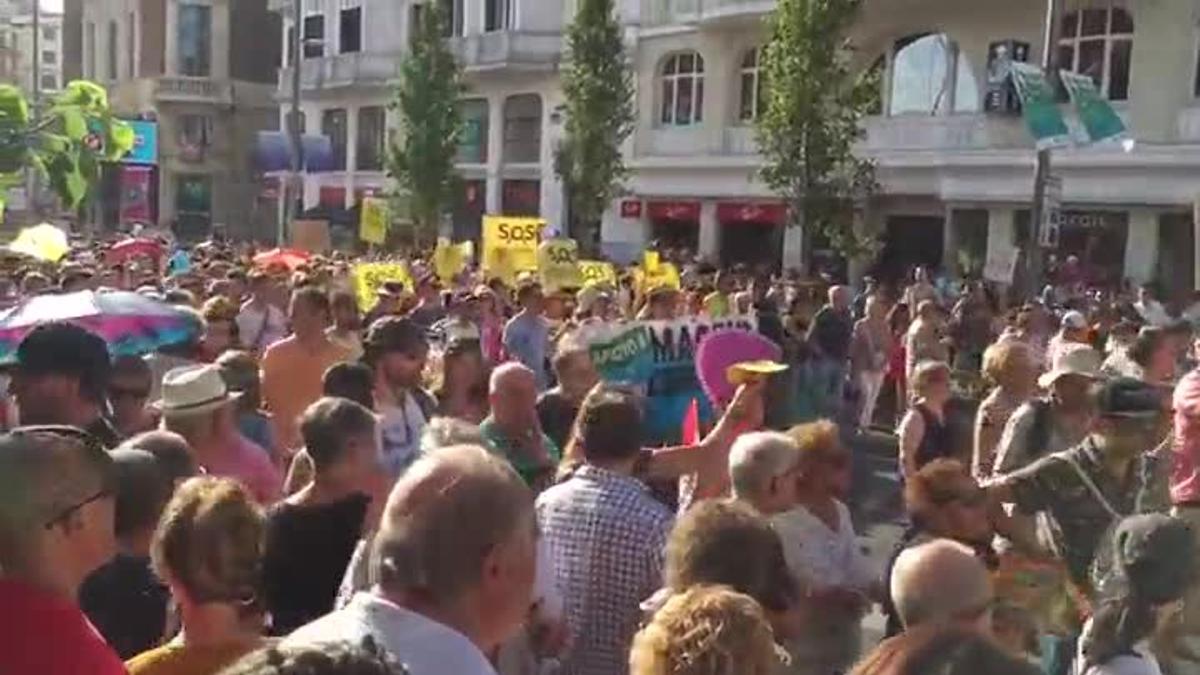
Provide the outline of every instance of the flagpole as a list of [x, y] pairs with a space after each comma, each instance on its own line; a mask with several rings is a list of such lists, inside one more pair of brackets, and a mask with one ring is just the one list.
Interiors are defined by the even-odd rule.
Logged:
[[[1025, 251], [1025, 291], [1038, 294], [1044, 271], [1043, 257], [1040, 247], [1040, 228], [1046, 206], [1047, 185], [1052, 169], [1052, 157], [1050, 148], [1038, 150], [1034, 181], [1034, 194], [1027, 239], [1024, 243]], [[1046, 6], [1041, 65], [1048, 83], [1053, 87], [1057, 86], [1058, 48], [1058, 34], [1061, 16], [1061, 0], [1046, 0]]]

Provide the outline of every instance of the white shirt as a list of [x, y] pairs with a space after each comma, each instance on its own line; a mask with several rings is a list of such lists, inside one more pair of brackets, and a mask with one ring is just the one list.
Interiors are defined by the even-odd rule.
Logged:
[[792, 573], [817, 588], [842, 587], [865, 590], [871, 586], [880, 576], [860, 549], [847, 507], [839, 500], [837, 504], [839, 528], [835, 531], [801, 505], [790, 511], [776, 515], [771, 520], [782, 541], [786, 560]]
[[381, 444], [381, 464], [390, 477], [397, 478], [416, 460], [420, 439], [427, 421], [418, 404], [411, 394], [405, 393], [403, 407], [384, 404], [379, 405]]
[[405, 665], [410, 675], [442, 675], [448, 673], [459, 675], [496, 675], [496, 671], [475, 644], [456, 630], [399, 606], [373, 593], [356, 594], [347, 606], [298, 629], [282, 641], [283, 647], [312, 646], [335, 642], [359, 643], [369, 635], [398, 661]]
[[265, 305], [265, 310], [247, 301], [242, 307], [236, 319], [240, 342], [248, 349], [261, 352], [271, 345], [287, 336], [287, 318], [279, 308], [269, 304]]

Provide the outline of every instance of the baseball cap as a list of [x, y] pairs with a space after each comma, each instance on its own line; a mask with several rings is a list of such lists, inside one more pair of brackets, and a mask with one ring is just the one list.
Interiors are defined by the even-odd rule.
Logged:
[[424, 328], [410, 319], [402, 317], [388, 316], [379, 319], [372, 323], [367, 332], [364, 344], [367, 353], [376, 356], [392, 352], [400, 352], [408, 354], [416, 354], [428, 349], [428, 337]]
[[1195, 574], [1195, 557], [1192, 530], [1185, 521], [1162, 514], [1153, 513], [1127, 517], [1118, 525], [1113, 538], [1114, 560], [1132, 591], [1154, 604], [1167, 604], [1183, 597]]
[[106, 343], [101, 337], [79, 326], [63, 322], [54, 322], [37, 326], [24, 337], [17, 348], [16, 361], [17, 370], [26, 375], [60, 375], [75, 376], [101, 390], [108, 377], [111, 365]]
[[1107, 381], [1100, 386], [1097, 392], [1097, 411], [1103, 417], [1150, 417], [1163, 413], [1164, 407], [1161, 391], [1152, 385], [1133, 378], [1123, 377]]

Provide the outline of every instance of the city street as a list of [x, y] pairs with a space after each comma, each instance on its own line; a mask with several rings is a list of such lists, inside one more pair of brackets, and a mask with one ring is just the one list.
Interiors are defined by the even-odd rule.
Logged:
[[[895, 435], [870, 431], [857, 437], [852, 445], [855, 461], [855, 469], [851, 508], [861, 545], [877, 569], [882, 569], [904, 529], [902, 499], [896, 463], [897, 446]], [[877, 609], [863, 619], [863, 650], [869, 649], [883, 637], [884, 619]]]

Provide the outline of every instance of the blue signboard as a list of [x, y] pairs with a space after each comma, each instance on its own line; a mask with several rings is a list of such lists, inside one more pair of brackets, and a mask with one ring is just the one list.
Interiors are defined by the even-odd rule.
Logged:
[[127, 121], [134, 131], [134, 141], [133, 148], [123, 157], [121, 161], [128, 164], [140, 164], [153, 165], [157, 164], [158, 146], [158, 127], [157, 122], [143, 121]]

